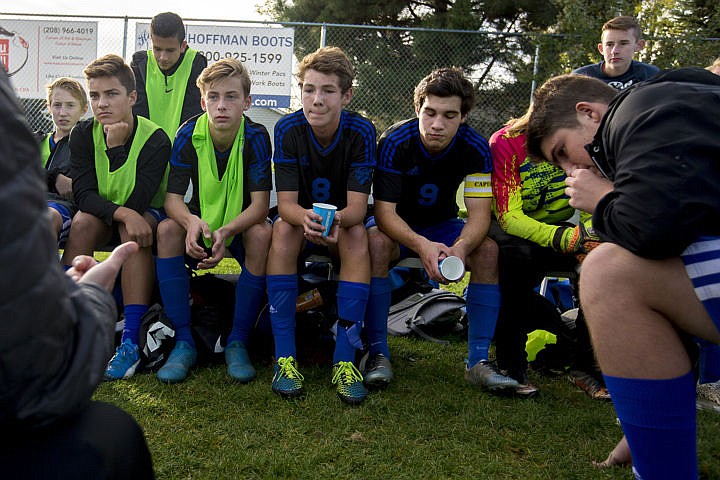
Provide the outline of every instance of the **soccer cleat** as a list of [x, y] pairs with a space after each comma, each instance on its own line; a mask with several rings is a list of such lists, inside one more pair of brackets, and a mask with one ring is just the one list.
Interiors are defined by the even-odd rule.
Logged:
[[105, 380], [110, 381], [128, 378], [133, 376], [140, 362], [139, 350], [137, 345], [127, 338], [117, 347], [114, 355], [108, 363], [104, 376]]
[[233, 341], [225, 347], [224, 355], [227, 366], [227, 372], [229, 376], [241, 383], [246, 383], [252, 381], [256, 376], [256, 371], [251, 362], [245, 345], [239, 341]]
[[525, 369], [521, 369], [507, 370], [501, 369], [500, 373], [517, 381], [519, 385], [514, 390], [514, 395], [521, 398], [527, 398], [535, 396], [539, 393], [539, 389], [534, 385], [530, 383]]
[[481, 387], [486, 390], [493, 392], [498, 392], [511, 389], [513, 390], [520, 385], [517, 381], [507, 376], [498, 373], [493, 365], [488, 360], [481, 360], [472, 367], [465, 369], [464, 378], [469, 384]]
[[335, 364], [333, 368], [333, 372], [332, 383], [337, 385], [337, 394], [342, 401], [351, 405], [358, 405], [364, 401], [367, 396], [368, 392], [363, 383], [363, 376], [352, 362], [344, 362], [342, 361]]
[[369, 357], [366, 362], [363, 374], [365, 386], [369, 388], [384, 388], [388, 386], [394, 378], [392, 367], [389, 359], [380, 352]]
[[163, 366], [158, 371], [156, 375], [159, 380], [166, 383], [178, 383], [184, 381], [187, 377], [189, 369], [195, 365], [197, 358], [197, 353], [195, 347], [184, 341], [178, 341]]
[[577, 370], [571, 370], [568, 377], [569, 381], [577, 386], [595, 400], [602, 400], [607, 401], [611, 400], [610, 394], [606, 387], [601, 384], [598, 380], [591, 375], [585, 372]]
[[704, 410], [712, 410], [720, 413], [720, 381], [717, 382], [701, 384], [697, 385], [697, 408]]
[[539, 389], [534, 385], [527, 383], [529, 384], [520, 384], [515, 388], [513, 394], [521, 398], [529, 398], [534, 396], [539, 393]]
[[285, 398], [293, 398], [301, 396], [305, 393], [302, 383], [304, 379], [303, 375], [297, 370], [297, 361], [292, 356], [288, 357], [279, 357], [274, 368], [274, 375], [272, 381], [272, 388], [273, 392]]

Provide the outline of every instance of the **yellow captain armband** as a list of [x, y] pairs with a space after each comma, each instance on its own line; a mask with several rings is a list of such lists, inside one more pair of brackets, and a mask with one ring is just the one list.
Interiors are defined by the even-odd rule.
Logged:
[[476, 174], [467, 175], [464, 182], [464, 197], [475, 198], [492, 198], [491, 173], [474, 173]]

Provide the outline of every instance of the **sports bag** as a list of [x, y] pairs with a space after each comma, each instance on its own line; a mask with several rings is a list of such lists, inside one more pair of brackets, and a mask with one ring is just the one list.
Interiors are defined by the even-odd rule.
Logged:
[[175, 333], [173, 325], [165, 313], [163, 307], [157, 303], [152, 305], [142, 317], [139, 331], [138, 344], [141, 360], [142, 369], [149, 371], [156, 370], [162, 366], [172, 350], [175, 344]]
[[231, 281], [210, 273], [200, 275], [194, 275], [190, 277], [191, 314], [191, 332], [197, 351], [199, 365], [224, 364], [224, 347], [232, 327], [235, 299], [235, 286]]
[[465, 315], [466, 300], [456, 295], [451, 292], [439, 289], [433, 289], [428, 292], [418, 292], [391, 306], [389, 313], [387, 325], [389, 335], [404, 336], [412, 332], [425, 339], [433, 342], [447, 345], [450, 342], [434, 337], [438, 335], [462, 331], [463, 329], [462, 321]]

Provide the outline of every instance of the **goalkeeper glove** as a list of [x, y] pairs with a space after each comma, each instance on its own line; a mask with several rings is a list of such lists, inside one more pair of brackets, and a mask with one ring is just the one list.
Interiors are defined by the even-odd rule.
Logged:
[[591, 226], [587, 226], [582, 223], [574, 227], [558, 227], [553, 239], [553, 247], [558, 251], [565, 253], [575, 253], [581, 263], [584, 260], [585, 256], [600, 243], [600, 239], [595, 233]]

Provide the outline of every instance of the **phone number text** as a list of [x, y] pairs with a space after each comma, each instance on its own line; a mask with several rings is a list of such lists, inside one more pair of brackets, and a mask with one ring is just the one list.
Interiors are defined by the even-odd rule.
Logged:
[[217, 61], [223, 58], [234, 58], [244, 63], [247, 62], [251, 62], [259, 64], [278, 64], [282, 61], [283, 55], [278, 53], [259, 53], [237, 52], [232, 52], [228, 51], [224, 52], [214, 51], [201, 52], [210, 61]]

